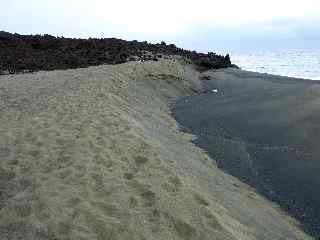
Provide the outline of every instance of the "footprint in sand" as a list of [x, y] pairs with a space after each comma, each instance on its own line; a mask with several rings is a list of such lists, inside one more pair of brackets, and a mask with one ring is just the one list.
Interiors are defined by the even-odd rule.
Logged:
[[162, 184], [162, 188], [168, 192], [169, 193], [173, 195], [177, 194], [182, 186], [182, 182], [179, 177], [175, 176], [170, 176], [168, 179], [168, 181]]
[[127, 180], [131, 180], [133, 179], [135, 174], [139, 171], [142, 165], [146, 164], [149, 160], [147, 157], [141, 156], [139, 155], [134, 157], [134, 166], [132, 170], [128, 172], [124, 173], [123, 177]]
[[134, 158], [136, 166], [139, 168], [143, 165], [149, 161], [149, 159], [147, 157], [138, 155], [139, 156], [135, 156]]
[[136, 180], [131, 180], [133, 181], [128, 182], [128, 185], [134, 189], [136, 190], [142, 201], [144, 206], [147, 207], [151, 207], [155, 205], [156, 201], [156, 193], [153, 192], [150, 188], [151, 188], [150, 185], [143, 184]]

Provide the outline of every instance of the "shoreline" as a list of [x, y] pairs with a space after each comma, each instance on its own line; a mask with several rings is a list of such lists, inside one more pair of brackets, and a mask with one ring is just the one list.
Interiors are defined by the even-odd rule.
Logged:
[[265, 75], [278, 77], [283, 78], [287, 78], [299, 80], [317, 81], [320, 81], [320, 76], [318, 77], [306, 77], [294, 76], [290, 76], [283, 74], [276, 74], [265, 72], [247, 69], [243, 67], [239, 67], [239, 69], [245, 72], [251, 72]]
[[315, 80], [320, 80], [319, 49], [315, 48], [310, 48], [306, 47], [297, 49], [293, 49], [289, 47], [281, 48], [272, 48], [268, 47], [270, 48], [260, 49], [254, 48], [245, 50], [241, 49], [236, 50], [236, 49], [229, 51], [232, 58], [233, 62], [239, 65], [244, 70], [253, 71], [261, 73], [268, 73], [283, 76], [287, 76], [291, 77], [308, 79]]
[[[184, 131], [196, 135], [195, 144], [208, 152], [211, 157], [217, 161], [218, 167], [252, 186], [269, 199], [277, 203], [287, 212], [299, 220], [306, 231], [317, 237], [320, 237], [320, 191], [320, 178], [318, 174], [320, 167], [319, 159], [320, 153], [317, 149], [317, 144], [320, 140], [320, 128], [317, 123], [320, 119], [318, 112], [317, 101], [320, 101], [320, 81], [287, 77], [233, 69], [221, 69], [203, 73], [211, 79], [202, 81], [204, 92], [196, 96], [187, 97], [179, 100], [172, 106], [173, 115]], [[216, 94], [210, 91], [216, 89]]]
[[[319, 79], [306, 78], [302, 77], [293, 77], [285, 75], [274, 74], [265, 72], [261, 72], [252, 70], [246, 70], [240, 67], [239, 67], [238, 71], [244, 73], [248, 74], [247, 75], [246, 77], [256, 77], [260, 78], [267, 77], [270, 79], [276, 79], [281, 81], [286, 80], [303, 82], [307, 82], [320, 83], [320, 76]], [[232, 69], [237, 69], [231, 67], [223, 69], [208, 70], [207, 72], [212, 72], [221, 70]]]

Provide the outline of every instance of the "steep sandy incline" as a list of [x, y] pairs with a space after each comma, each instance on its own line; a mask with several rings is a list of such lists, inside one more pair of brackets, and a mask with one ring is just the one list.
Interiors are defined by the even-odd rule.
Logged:
[[277, 207], [258, 195], [246, 185], [217, 169], [213, 160], [190, 142], [191, 136], [178, 132], [176, 123], [170, 115], [168, 104], [169, 98], [192, 94], [199, 86], [197, 73], [189, 66], [170, 60], [157, 62], [129, 63], [113, 66], [103, 66], [74, 70], [45, 72], [0, 77], [0, 209], [0, 239], [6, 240], [25, 239], [49, 239], [53, 240], [74, 239], [131, 239], [226, 239], [310, 239], [297, 228], [295, 221], [283, 214]]

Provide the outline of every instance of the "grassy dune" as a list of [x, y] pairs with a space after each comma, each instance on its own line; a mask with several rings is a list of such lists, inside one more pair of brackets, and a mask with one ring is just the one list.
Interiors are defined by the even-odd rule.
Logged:
[[168, 103], [171, 98], [192, 94], [200, 88], [198, 72], [180, 60], [161, 60], [157, 62], [133, 62], [111, 66], [107, 65], [74, 70], [43, 72], [31, 74], [0, 76], [0, 239], [8, 240], [23, 239], [77, 240], [150, 239], [244, 239], [311, 239], [298, 228], [295, 221], [280, 211], [278, 207], [261, 197], [251, 188], [218, 169], [215, 164], [202, 150], [190, 142], [192, 136], [178, 131], [177, 124], [170, 114]]

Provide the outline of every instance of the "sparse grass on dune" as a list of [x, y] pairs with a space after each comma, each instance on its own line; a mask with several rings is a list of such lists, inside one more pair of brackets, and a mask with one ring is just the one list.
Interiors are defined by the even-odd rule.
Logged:
[[43, 72], [32, 74], [0, 76], [0, 83], [0, 221], [0, 239], [8, 240], [23, 239], [49, 239], [54, 240], [85, 239], [92, 240], [131, 239], [222, 239], [226, 240], [239, 239], [311, 239], [297, 228], [295, 221], [284, 214], [277, 207], [255, 193], [251, 188], [216, 168], [215, 163], [200, 149], [190, 142], [191, 136], [179, 132], [175, 120], [171, 117], [168, 105], [169, 98], [193, 94], [199, 87], [198, 74], [191, 66], [183, 64], [180, 60], [161, 60], [157, 62], [138, 63], [134, 62], [111, 66], [107, 65], [74, 70]]

